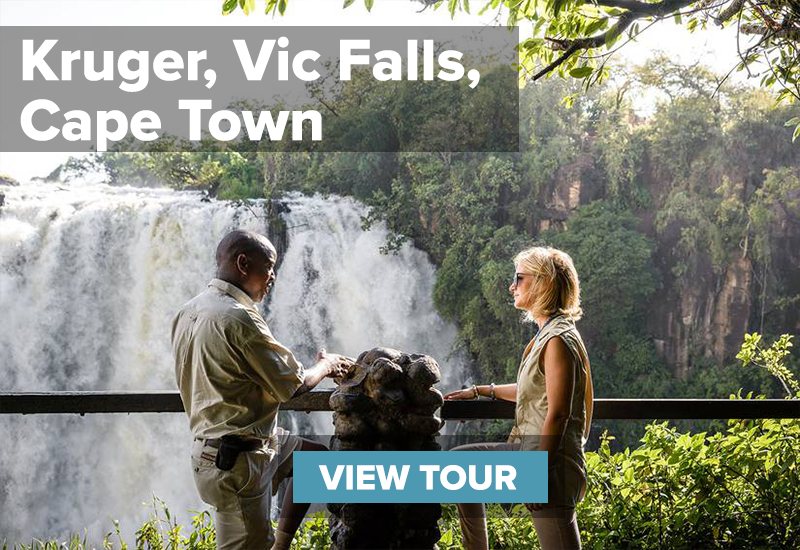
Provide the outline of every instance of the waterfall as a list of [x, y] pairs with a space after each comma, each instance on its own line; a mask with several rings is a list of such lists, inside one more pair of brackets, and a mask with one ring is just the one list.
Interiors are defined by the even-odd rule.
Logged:
[[[267, 234], [267, 210], [263, 202], [244, 204], [204, 200], [199, 193], [88, 184], [34, 184], [3, 188], [5, 202], [0, 211], [0, 390], [9, 391], [124, 390], [176, 390], [168, 335], [171, 317], [183, 303], [201, 291], [214, 273], [214, 250], [223, 233], [237, 226]], [[91, 540], [100, 540], [112, 527], [112, 519], [120, 519], [127, 542], [149, 512], [143, 504], [158, 495], [185, 526], [192, 512], [207, 508], [196, 494], [189, 466], [190, 435], [185, 414], [136, 414], [0, 416], [0, 541], [16, 542], [88, 531]], [[436, 314], [431, 301], [435, 270], [424, 254], [407, 245], [395, 255], [379, 254], [388, 232], [382, 225], [363, 232], [359, 224], [365, 208], [351, 199], [291, 196], [285, 200], [288, 243], [269, 302], [261, 307], [276, 337], [308, 365], [319, 347], [352, 356], [377, 344], [426, 353], [439, 359], [444, 376], [463, 370], [462, 361], [451, 354], [457, 331]], [[331, 433], [329, 417], [309, 414], [315, 433]], [[297, 430], [303, 423], [281, 414], [283, 424]]]

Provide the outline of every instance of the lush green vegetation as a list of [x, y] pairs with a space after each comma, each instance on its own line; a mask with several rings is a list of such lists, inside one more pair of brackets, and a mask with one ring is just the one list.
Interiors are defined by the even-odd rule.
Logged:
[[[601, 550], [609, 548], [759, 548], [790, 549], [800, 544], [800, 516], [796, 513], [800, 482], [800, 425], [796, 420], [731, 422], [726, 432], [713, 435], [680, 433], [664, 424], [649, 425], [642, 445], [635, 449], [612, 454], [608, 440], [604, 440], [597, 452], [587, 454], [590, 484], [587, 496], [577, 510], [584, 547]], [[164, 508], [143, 525], [136, 535], [135, 548], [145, 550], [213, 550], [216, 546], [212, 521], [207, 512], [194, 517], [190, 529], [179, 525]], [[489, 507], [490, 548], [528, 550], [538, 547], [530, 516], [522, 504], [506, 507], [494, 504]], [[330, 547], [327, 520], [320, 514], [306, 521], [295, 539], [293, 550], [324, 550]], [[443, 536], [438, 545], [442, 550], [462, 548], [458, 517], [454, 505], [446, 505], [440, 527]], [[85, 538], [75, 537], [64, 543], [35, 541], [29, 545], [12, 546], [12, 550], [89, 550]], [[103, 548], [128, 548], [120, 535], [108, 535], [103, 544]]]
[[[783, 121], [800, 113], [799, 107], [777, 107], [764, 92], [719, 84], [720, 77], [701, 67], [679, 67], [663, 56], [574, 98], [571, 108], [561, 107], [561, 99], [578, 90], [562, 80], [527, 86], [520, 94], [521, 153], [345, 153], [248, 150], [174, 153], [108, 153], [70, 162], [55, 175], [68, 178], [99, 168], [110, 182], [201, 189], [220, 199], [276, 198], [286, 191], [351, 195], [372, 207], [363, 225], [385, 222], [393, 233], [385, 247], [387, 254], [409, 240], [428, 253], [439, 268], [433, 297], [439, 313], [459, 326], [461, 347], [474, 359], [477, 379], [500, 383], [514, 380], [520, 353], [534, 331], [509, 304], [507, 287], [513, 271], [511, 258], [521, 247], [540, 242], [562, 248], [572, 255], [582, 279], [586, 315], [579, 325], [590, 349], [597, 396], [632, 397], [724, 397], [741, 388], [773, 396], [781, 388], [767, 376], [728, 367], [746, 326], [772, 337], [797, 324], [800, 285], [793, 275], [799, 264], [800, 235], [793, 229], [800, 214], [800, 153]], [[425, 117], [426, 105], [436, 104], [436, 96], [410, 96], [401, 83], [389, 91], [361, 78], [324, 101], [339, 114], [336, 124], [358, 128], [355, 137], [436, 147], [436, 125], [409, 135], [409, 116]], [[742, 291], [749, 295], [749, 309], [726, 318], [724, 357], [699, 335], [712, 329], [710, 321], [674, 319], [665, 329], [663, 318], [686, 315], [679, 302], [686, 293], [710, 305], [731, 276], [752, 279]], [[656, 348], [667, 331], [697, 330], [698, 336], [687, 343], [688, 357], [679, 365]], [[644, 119], [632, 109], [631, 96], [652, 92], [662, 98], [653, 113]], [[632, 445], [641, 434], [641, 424], [606, 424], [624, 444]], [[465, 96], [448, 107], [453, 117], [481, 108]]]
[[[609, 548], [759, 548], [792, 549], [800, 545], [800, 516], [797, 512], [800, 495], [800, 421], [793, 419], [751, 421], [728, 421], [726, 430], [712, 435], [681, 433], [663, 423], [650, 424], [638, 448], [612, 453], [610, 446], [611, 436], [604, 436], [598, 450], [587, 454], [589, 484], [586, 497], [577, 509], [584, 547], [602, 550]], [[152, 517], [136, 532], [136, 550], [210, 550], [216, 547], [212, 520], [207, 511], [194, 517], [190, 529], [180, 526], [163, 503], [154, 499]], [[487, 512], [491, 548], [527, 550], [538, 547], [530, 516], [522, 504], [507, 506], [492, 504]], [[757, 333], [747, 337], [738, 356], [744, 365], [756, 365], [777, 378], [790, 396], [800, 399], [800, 386], [786, 366], [792, 340], [787, 334], [766, 347]], [[327, 521], [321, 513], [305, 521], [294, 541], [293, 550], [323, 550], [331, 548]], [[442, 550], [462, 548], [458, 516], [454, 505], [446, 505], [440, 525]], [[62, 545], [55, 541], [12, 546], [12, 550], [88, 550], [86, 538], [74, 537]], [[128, 548], [118, 530], [104, 538], [103, 548]]]
[[[728, 46], [737, 50], [739, 63], [729, 71], [746, 71], [750, 78], [759, 78], [763, 89], [775, 89], [779, 101], [792, 104], [800, 98], [800, 10], [793, 0], [717, 0], [664, 0], [651, 2], [632, 0], [533, 0], [486, 0], [472, 3], [481, 13], [495, 13], [495, 20], [504, 21], [510, 27], [527, 23], [532, 27], [519, 46], [521, 79], [534, 81], [556, 74], [582, 80], [586, 89], [609, 76], [609, 62], [618, 50], [637, 48], [635, 38], [658, 22], [671, 20], [693, 33], [713, 26], [736, 28], [736, 38]], [[459, 11], [470, 13], [470, 0], [416, 0], [433, 11], [445, 7], [453, 19]], [[222, 14], [228, 15], [240, 9], [247, 15], [256, 11], [257, 0], [222, 0]], [[289, 0], [265, 0], [265, 14], [283, 15], [289, 4]], [[795, 116], [785, 122], [794, 128], [793, 140], [800, 136], [800, 117]], [[376, 0], [364, 0], [364, 6], [370, 12]], [[351, 6], [356, 0], [344, 0], [343, 8]]]

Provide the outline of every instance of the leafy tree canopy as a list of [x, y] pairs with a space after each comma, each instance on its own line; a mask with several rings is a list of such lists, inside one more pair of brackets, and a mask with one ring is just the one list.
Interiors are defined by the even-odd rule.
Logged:
[[[510, 26], [526, 23], [532, 25], [532, 34], [520, 43], [520, 68], [526, 79], [536, 80], [554, 74], [582, 79], [587, 87], [608, 76], [607, 64], [612, 55], [658, 21], [672, 19], [692, 32], [705, 29], [712, 25], [720, 27], [734, 26], [737, 30], [735, 43], [740, 61], [736, 69], [760, 78], [760, 86], [777, 91], [778, 101], [795, 102], [800, 96], [800, 0], [533, 0], [486, 0], [479, 9], [481, 13], [493, 10], [507, 17], [506, 22]], [[459, 12], [470, 12], [470, 0], [415, 0], [427, 7], [438, 9], [444, 5], [453, 18]], [[256, 0], [223, 0], [222, 11], [226, 16], [240, 8], [246, 15], [256, 10]], [[283, 14], [287, 8], [289, 0], [266, 0], [266, 14]], [[795, 126], [794, 139], [800, 136], [800, 118], [793, 118], [786, 123]], [[371, 11], [375, 0], [364, 0], [365, 7]], [[356, 0], [344, 0], [343, 7], [348, 8]]]

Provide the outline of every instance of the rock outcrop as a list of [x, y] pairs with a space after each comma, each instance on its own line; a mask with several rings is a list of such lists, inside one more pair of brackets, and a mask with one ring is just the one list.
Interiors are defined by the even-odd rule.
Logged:
[[[436, 438], [444, 422], [434, 414], [443, 404], [443, 395], [432, 386], [440, 380], [439, 366], [436, 361], [426, 355], [410, 354], [387, 348], [375, 348], [361, 354], [328, 401], [334, 413], [335, 436], [330, 444], [333, 451], [437, 451], [442, 449]], [[414, 549], [434, 548], [440, 537], [438, 523], [442, 507], [438, 504], [360, 504], [332, 503], [327, 505], [331, 515], [330, 529], [333, 550], [373, 548]]]
[[14, 186], [18, 186], [19, 182], [15, 179], [10, 176], [4, 174], [0, 174], [0, 185]]

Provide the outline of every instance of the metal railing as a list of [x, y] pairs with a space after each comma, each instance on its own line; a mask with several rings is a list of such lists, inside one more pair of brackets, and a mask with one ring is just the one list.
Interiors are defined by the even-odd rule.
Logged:
[[[615, 399], [597, 398], [595, 402], [594, 419], [723, 419], [800, 418], [800, 400], [770, 399], [745, 400], [731, 399]], [[92, 392], [0, 392], [0, 414], [75, 414], [118, 413], [177, 413], [185, 412], [178, 392], [122, 392], [96, 391]], [[514, 419], [514, 403], [500, 401], [479, 400], [475, 401], [446, 401], [440, 411], [440, 416], [447, 420], [497, 419]], [[305, 412], [330, 411], [328, 400], [333, 390], [319, 390], [307, 393], [283, 404], [280, 409]]]

